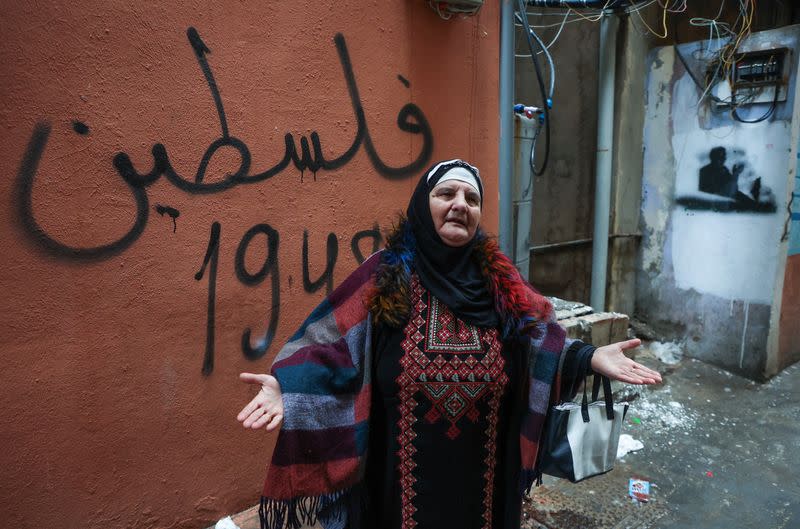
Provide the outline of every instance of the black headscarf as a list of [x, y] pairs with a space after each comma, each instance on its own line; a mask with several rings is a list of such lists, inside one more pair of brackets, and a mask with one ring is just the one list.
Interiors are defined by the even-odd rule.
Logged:
[[430, 211], [429, 194], [444, 174], [454, 167], [463, 167], [475, 176], [481, 196], [482, 207], [483, 188], [477, 168], [461, 160], [451, 160], [435, 164], [423, 174], [411, 198], [407, 211], [407, 217], [416, 240], [415, 268], [422, 285], [454, 312], [457, 317], [469, 323], [483, 327], [496, 327], [499, 321], [486, 280], [472, 254], [477, 238], [483, 235], [479, 227], [471, 241], [462, 247], [453, 247], [444, 243], [436, 231]]

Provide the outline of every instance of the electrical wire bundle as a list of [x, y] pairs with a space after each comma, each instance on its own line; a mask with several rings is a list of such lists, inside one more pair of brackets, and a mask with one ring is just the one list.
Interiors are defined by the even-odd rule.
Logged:
[[[566, 24], [580, 21], [599, 22], [603, 16], [608, 16], [607, 10], [620, 4], [619, 0], [607, 0], [601, 9], [597, 10], [586, 9], [587, 16], [571, 8], [567, 8], [563, 15], [559, 13], [538, 13], [542, 15], [555, 15], [563, 17], [560, 23], [538, 26], [533, 26], [529, 23], [524, 0], [518, 0], [518, 9], [515, 15], [517, 21], [515, 25], [523, 28], [526, 38], [530, 54], [526, 55], [515, 54], [516, 57], [531, 57], [537, 77], [537, 82], [542, 100], [540, 125], [535, 132], [530, 157], [530, 165], [535, 175], [540, 176], [546, 168], [549, 159], [550, 143], [550, 111], [552, 107], [555, 81], [555, 65], [549, 50], [560, 37]], [[685, 10], [687, 0], [670, 1], [666, 4], [661, 4], [660, 0], [653, 0], [639, 5], [633, 0], [625, 7], [614, 11], [621, 13], [630, 13], [639, 11], [656, 2], [664, 9], [663, 21], [666, 25], [666, 12], [681, 12]], [[545, 146], [542, 164], [537, 168], [535, 161], [536, 141], [543, 127], [545, 134]], [[539, 28], [558, 27], [556, 34], [546, 46], [543, 41], [532, 28]], [[549, 69], [549, 87], [546, 91], [544, 80], [537, 56], [543, 53], [547, 60]], [[575, 18], [570, 19], [573, 14]]]
[[[547, 47], [529, 25], [525, 7], [525, 0], [518, 0], [519, 11], [514, 16], [523, 24], [527, 41], [537, 78], [538, 85], [543, 102], [543, 119], [534, 136], [530, 156], [530, 164], [535, 176], [541, 176], [546, 168], [549, 157], [550, 143], [550, 121], [549, 117], [555, 79], [555, 70], [553, 61]], [[550, 70], [550, 81], [549, 92], [545, 92], [544, 80], [534, 47], [534, 40], [547, 58]], [[542, 127], [545, 131], [545, 154], [541, 166], [537, 169], [534, 159], [535, 155], [536, 140]]]
[[[562, 18], [561, 22], [550, 24], [530, 25], [531, 28], [540, 29], [559, 27], [556, 37], [546, 46], [550, 48], [560, 36], [565, 25], [578, 22], [585, 22], [598, 23], [610, 9], [619, 14], [636, 14], [645, 26], [649, 28], [639, 12], [654, 4], [658, 4], [667, 13], [679, 13], [686, 10], [687, 0], [669, 2], [665, 4], [658, 0], [630, 0], [620, 7], [620, 0], [607, 0], [602, 7], [595, 9], [582, 7], [580, 12], [576, 8], [567, 7], [565, 11], [561, 12], [555, 10], [548, 12], [528, 12], [528, 16], [550, 16]], [[650, 28], [651, 33], [661, 38], [665, 37]]]
[[[526, 1], [518, 0], [517, 26], [522, 27], [527, 39], [530, 55], [517, 54], [516, 57], [531, 57], [533, 62], [543, 103], [544, 117], [541, 125], [545, 130], [546, 145], [543, 161], [538, 170], [535, 166], [533, 148], [531, 154], [531, 165], [536, 175], [541, 175], [547, 164], [549, 153], [550, 120], [548, 111], [552, 108], [555, 74], [555, 68], [549, 50], [558, 40], [567, 24], [578, 22], [599, 22], [612, 7], [617, 13], [635, 15], [631, 20], [633, 27], [642, 34], [649, 33], [659, 39], [666, 39], [669, 34], [668, 16], [686, 12], [688, 8], [688, 0], [631, 0], [625, 8], [618, 9], [620, 2], [616, 0], [607, 0], [600, 9], [581, 9], [582, 13], [569, 7], [563, 12], [526, 13], [525, 7]], [[722, 99], [713, 93], [713, 88], [720, 83], [733, 79], [733, 71], [740, 57], [739, 48], [752, 31], [756, 0], [735, 0], [738, 5], [736, 20], [731, 24], [721, 19], [726, 0], [720, 0], [718, 12], [714, 18], [694, 17], [689, 20], [690, 25], [697, 27], [707, 27], [709, 31], [708, 46], [692, 55], [694, 59], [706, 64], [705, 80], [701, 81], [679, 49], [674, 37], [676, 18], [671, 16], [674, 49], [677, 56], [700, 91], [700, 101], [708, 99], [715, 103], [716, 107], [729, 110], [732, 118], [743, 123], [757, 123], [770, 118], [776, 109], [780, 90], [778, 81], [773, 85], [774, 97], [769, 109], [761, 116], [753, 120], [743, 119], [738, 110], [743, 106], [752, 104], [763, 88], [751, 87], [746, 95], [736, 94], [742, 91], [741, 87], [734, 88], [731, 81], [731, 95]], [[640, 13], [654, 4], [661, 10], [660, 31], [654, 30]], [[543, 53], [547, 59], [550, 71], [550, 86], [546, 95], [541, 70], [536, 57]], [[531, 25], [527, 20], [530, 14], [544, 16], [557, 16], [561, 18], [560, 22], [541, 25]], [[546, 46], [533, 28], [559, 28]], [[538, 128], [534, 140], [534, 147], [539, 132]], [[535, 52], [534, 41], [540, 50]], [[639, 20], [640, 28], [634, 21]]]
[[[777, 80], [773, 86], [774, 95], [771, 105], [763, 115], [753, 120], [743, 119], [738, 112], [740, 107], [751, 104], [763, 88], [750, 88], [746, 96], [739, 98], [733, 82], [736, 64], [740, 56], [738, 49], [742, 43], [752, 32], [752, 24], [755, 11], [755, 0], [738, 0], [738, 12], [736, 20], [731, 24], [721, 20], [726, 0], [722, 0], [716, 16], [712, 19], [700, 17], [693, 17], [688, 22], [694, 27], [709, 27], [708, 45], [707, 50], [700, 49], [692, 56], [695, 60], [706, 63], [706, 75], [703, 83], [689, 65], [678, 44], [673, 41], [673, 45], [676, 55], [701, 93], [699, 102], [709, 99], [719, 107], [729, 109], [732, 119], [744, 123], [758, 123], [770, 118], [776, 109], [781, 85]], [[725, 98], [720, 98], [712, 92], [714, 87], [727, 81], [731, 84], [731, 95]], [[776, 57], [769, 60], [767, 64], [772, 64]], [[716, 42], [717, 48], [711, 51]]]

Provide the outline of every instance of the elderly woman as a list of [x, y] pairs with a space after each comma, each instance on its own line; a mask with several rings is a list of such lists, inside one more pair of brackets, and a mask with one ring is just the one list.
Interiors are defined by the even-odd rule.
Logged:
[[242, 373], [241, 380], [262, 386], [258, 393], [237, 417], [246, 428], [274, 430], [282, 424], [264, 488], [260, 510], [262, 527], [273, 529], [317, 523], [326, 528], [373, 529], [519, 529], [522, 495], [538, 477], [537, 448], [548, 405], [559, 400], [563, 388], [571, 388], [580, 366], [630, 384], [660, 383], [659, 374], [625, 357], [622, 350], [638, 346], [638, 339], [598, 348], [565, 338], [548, 301], [525, 283], [510, 261], [480, 228], [484, 188], [477, 168], [459, 159], [437, 163], [423, 175], [411, 198], [406, 215], [390, 235], [385, 249], [371, 256], [316, 308], [275, 358], [271, 375]]

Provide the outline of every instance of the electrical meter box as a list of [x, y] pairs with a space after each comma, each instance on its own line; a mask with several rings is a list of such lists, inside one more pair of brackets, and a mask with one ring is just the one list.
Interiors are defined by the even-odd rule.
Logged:
[[[735, 54], [732, 63], [725, 64], [718, 61], [711, 64], [706, 73], [708, 79], [716, 77], [721, 70], [729, 73], [713, 86], [710, 92], [720, 100], [725, 101], [735, 100], [740, 104], [769, 103], [786, 101], [787, 95], [788, 78], [791, 70], [791, 52], [789, 48], [782, 47]], [[722, 103], [717, 102], [717, 106], [726, 106]]]

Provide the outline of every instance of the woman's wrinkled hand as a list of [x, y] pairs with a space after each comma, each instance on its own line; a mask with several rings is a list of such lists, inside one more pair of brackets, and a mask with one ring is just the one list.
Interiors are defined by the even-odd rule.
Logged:
[[260, 389], [256, 396], [247, 404], [237, 416], [237, 420], [242, 423], [245, 428], [257, 429], [265, 427], [267, 431], [271, 431], [279, 427], [283, 419], [284, 411], [280, 386], [277, 380], [272, 375], [264, 374], [240, 373], [240, 380], [246, 383], [261, 385]]
[[633, 339], [596, 348], [591, 361], [591, 366], [594, 371], [611, 379], [631, 384], [654, 384], [662, 382], [661, 374], [634, 361], [624, 355], [623, 351], [637, 347], [642, 343], [639, 339]]

